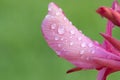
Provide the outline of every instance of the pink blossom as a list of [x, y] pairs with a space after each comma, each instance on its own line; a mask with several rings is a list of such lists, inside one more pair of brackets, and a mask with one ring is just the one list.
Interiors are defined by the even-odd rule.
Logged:
[[[102, 43], [104, 44], [100, 44], [96, 41], [92, 40], [88, 37], [83, 34], [82, 31], [77, 29], [65, 16], [61, 8], [60, 8], [52, 2], [51, 2], [48, 7], [48, 13], [42, 23], [42, 32], [44, 37], [48, 44], [57, 54], [59, 56], [65, 59], [76, 66], [76, 67], [66, 72], [68, 73], [81, 70], [84, 69], [84, 70], [91, 69], [95, 69], [99, 71], [98, 75], [97, 80], [106, 80], [107, 75], [113, 72], [120, 71], [120, 48], [119, 44], [117, 47], [117, 43], [118, 43], [116, 39], [112, 37], [112, 29], [114, 26], [114, 24], [110, 21], [108, 21], [106, 34], [105, 32], [103, 35], [103, 33], [101, 34], [105, 39], [106, 40]], [[118, 6], [118, 4], [115, 0], [114, 2], [112, 11], [113, 9], [113, 11], [117, 9], [119, 8], [114, 6]], [[111, 20], [110, 18], [109, 20]]]
[[113, 22], [115, 25], [120, 26], [120, 6], [117, 1], [118, 0], [116, 0], [113, 2], [113, 6], [112, 9], [108, 7], [103, 6], [97, 9], [96, 12], [102, 16]]

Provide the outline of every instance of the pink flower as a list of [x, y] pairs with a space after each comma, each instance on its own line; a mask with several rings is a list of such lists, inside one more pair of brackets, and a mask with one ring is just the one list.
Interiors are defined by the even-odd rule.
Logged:
[[[66, 72], [68, 73], [81, 70], [84, 69], [95, 69], [99, 71], [98, 75], [97, 80], [106, 80], [107, 75], [113, 72], [120, 71], [120, 48], [118, 44], [117, 46], [117, 40], [112, 37], [112, 29], [114, 25], [111, 21], [108, 21], [107, 28], [107, 30], [105, 34], [102, 33], [102, 35], [105, 39], [104, 43], [103, 44], [99, 44], [98, 42], [92, 40], [83, 34], [82, 31], [79, 30], [67, 19], [62, 11], [62, 9], [60, 8], [52, 2], [49, 5], [48, 9], [48, 13], [42, 23], [42, 32], [44, 37], [48, 44], [57, 54], [59, 56], [65, 59], [75, 65], [77, 67]], [[114, 3], [113, 7], [115, 7], [115, 9], [113, 9], [113, 11], [117, 9], [116, 8], [115, 6], [118, 6], [117, 2], [115, 0]]]
[[117, 1], [118, 0], [116, 0], [113, 2], [113, 6], [112, 9], [107, 7], [103, 6], [98, 9], [97, 10], [96, 12], [102, 16], [113, 22], [115, 25], [120, 26], [120, 6]]

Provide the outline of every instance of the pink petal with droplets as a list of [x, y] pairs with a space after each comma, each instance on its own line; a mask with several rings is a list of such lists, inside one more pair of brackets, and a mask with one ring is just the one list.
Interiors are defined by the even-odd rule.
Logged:
[[[99, 65], [99, 61], [98, 63], [94, 62], [94, 61], [93, 57], [107, 59], [118, 60], [116, 61], [120, 60], [120, 57], [117, 56], [108, 52], [104, 49], [97, 45], [90, 39], [83, 34], [77, 29], [75, 27], [65, 16], [60, 8], [55, 5], [54, 3], [50, 3], [49, 6], [48, 10], [49, 10], [48, 14], [43, 21], [42, 26], [42, 31], [45, 38], [49, 46], [61, 57], [62, 57], [72, 63], [78, 67], [86, 69], [99, 68], [104, 66], [103, 64]], [[104, 62], [103, 63], [104, 65]]]

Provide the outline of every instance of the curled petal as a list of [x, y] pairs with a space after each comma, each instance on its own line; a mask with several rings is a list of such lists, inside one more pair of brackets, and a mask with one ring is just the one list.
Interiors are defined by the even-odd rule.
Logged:
[[[112, 54], [101, 47], [97, 45], [90, 39], [83, 34], [82, 33], [82, 32], [75, 28], [75, 27], [65, 16], [60, 8], [53, 3], [50, 3], [49, 6], [48, 10], [49, 10], [48, 14], [45, 18], [42, 23], [42, 32], [48, 44], [57, 54], [58, 55], [63, 58], [67, 60], [76, 66], [81, 68], [84, 69], [94, 69], [103, 67], [104, 65], [94, 62], [94, 61], [93, 57], [106, 59], [110, 59], [114, 61], [119, 60], [120, 60], [120, 57], [116, 56], [117, 55]], [[100, 63], [102, 63], [101, 61]]]
[[[111, 35], [112, 28], [114, 27], [115, 22], [115, 20], [112, 21], [114, 24], [111, 23], [111, 21], [112, 17], [109, 17], [113, 15], [114, 17], [115, 13], [113, 11], [113, 13], [110, 11], [108, 10], [111, 10], [110, 8], [108, 9], [104, 9], [104, 7], [102, 7], [98, 9], [97, 12], [98, 13], [102, 16], [106, 17], [108, 19], [107, 30], [107, 34], [110, 34]], [[120, 13], [120, 6], [117, 0], [114, 0], [114, 1], [112, 5], [112, 11], [113, 10], [116, 12]], [[116, 17], [114, 18], [113, 16], [114, 20]], [[106, 6], [105, 8], [107, 8]], [[107, 15], [108, 14], [110, 15]], [[119, 19], [118, 18], [118, 20], [119, 20]]]
[[111, 21], [115, 24], [115, 25], [120, 26], [120, 13], [119, 12], [114, 10], [110, 8], [104, 7], [105, 6], [98, 8], [96, 11], [97, 13]]
[[[114, 24], [109, 20], [108, 19], [106, 30], [106, 34], [108, 34], [112, 36], [112, 29], [114, 28]], [[119, 5], [117, 0], [114, 0], [113, 4], [112, 5], [112, 9], [115, 11], [120, 12], [120, 5]], [[99, 10], [96, 11], [99, 12]]]

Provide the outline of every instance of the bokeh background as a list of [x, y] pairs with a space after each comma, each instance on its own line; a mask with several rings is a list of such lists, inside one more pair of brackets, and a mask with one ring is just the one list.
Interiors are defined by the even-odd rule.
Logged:
[[[95, 11], [97, 8], [103, 5], [107, 6], [111, 6], [111, 4], [113, 0], [0, 0], [0, 80], [89, 80], [96, 80], [97, 72], [98, 71], [92, 70], [76, 72], [71, 74], [66, 74], [66, 71], [74, 66], [68, 62], [60, 58], [58, 58], [53, 50], [49, 48], [42, 35], [41, 30], [41, 25], [42, 21], [47, 13], [47, 7], [49, 2], [54, 2], [60, 6], [64, 11], [67, 16], [73, 23], [77, 28], [82, 30], [84, 34], [90, 37], [95, 40], [99, 41], [101, 43], [103, 39], [99, 34], [99, 32], [104, 32], [105, 30], [106, 23], [106, 19], [101, 18]], [[120, 71], [109, 76], [108, 80], [119, 80], [120, 78]], [[114, 36], [119, 39], [120, 39], [120, 29], [115, 27], [114, 32]]]

